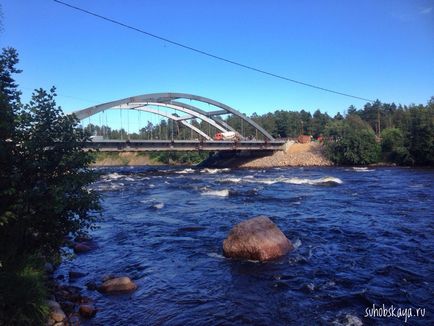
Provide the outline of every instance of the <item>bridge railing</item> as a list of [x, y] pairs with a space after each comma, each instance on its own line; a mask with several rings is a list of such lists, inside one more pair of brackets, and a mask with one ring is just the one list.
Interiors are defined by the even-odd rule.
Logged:
[[231, 151], [236, 150], [247, 151], [276, 151], [283, 150], [284, 141], [258, 141], [254, 140], [244, 141], [211, 141], [189, 140], [99, 140], [86, 143], [86, 148], [103, 151], [197, 151]]

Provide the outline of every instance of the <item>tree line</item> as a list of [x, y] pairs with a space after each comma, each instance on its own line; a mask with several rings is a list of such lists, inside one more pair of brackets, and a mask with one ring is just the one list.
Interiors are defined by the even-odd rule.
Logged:
[[326, 124], [324, 131], [326, 152], [330, 159], [339, 164], [368, 164], [381, 162], [392, 163], [400, 165], [419, 165], [430, 166], [434, 165], [434, 96], [424, 105], [399, 105], [382, 103], [378, 100], [373, 103], [368, 103], [361, 109], [350, 106], [344, 119], [335, 119]]
[[[324, 142], [326, 155], [336, 164], [348, 164], [359, 165], [383, 162], [404, 165], [434, 165], [434, 96], [426, 104], [398, 105], [394, 103], [383, 103], [378, 100], [374, 102], [365, 104], [362, 108], [358, 109], [354, 106], [350, 106], [345, 114], [338, 113], [332, 117], [328, 113], [317, 110], [312, 114], [307, 111], [278, 110], [261, 115], [254, 113], [249, 117], [260, 125], [274, 137], [278, 139], [294, 139], [300, 135], [309, 135]], [[190, 129], [176, 121], [167, 121], [163, 120], [155, 125], [150, 122], [136, 133], [127, 133], [124, 129], [118, 130], [107, 127], [89, 124], [86, 129], [89, 133], [102, 135], [110, 139], [198, 139], [202, 138]], [[228, 115], [224, 120], [229, 125], [238, 131], [247, 139], [264, 139], [254, 128], [235, 115]], [[191, 123], [205, 132], [212, 137], [218, 130], [204, 121], [192, 120]]]

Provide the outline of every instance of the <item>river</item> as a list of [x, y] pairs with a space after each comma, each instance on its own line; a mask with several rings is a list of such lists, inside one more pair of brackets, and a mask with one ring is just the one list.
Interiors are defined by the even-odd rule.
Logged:
[[[413, 310], [409, 323], [427, 325], [434, 321], [434, 170], [399, 168], [279, 168], [262, 170], [194, 169], [182, 167], [115, 167], [97, 169], [101, 174], [100, 180], [92, 186], [102, 194], [103, 215], [96, 230], [90, 232], [100, 248], [62, 263], [56, 274], [67, 275], [69, 270], [85, 271], [87, 276], [69, 283], [84, 288], [83, 293], [94, 299], [99, 312], [86, 325], [306, 325], [344, 325], [361, 320], [365, 325], [404, 323], [404, 317], [364, 317], [373, 305]], [[273, 262], [236, 261], [222, 257], [222, 243], [233, 225], [257, 215], [268, 215], [293, 243], [296, 250]], [[134, 293], [122, 295], [106, 295], [84, 289], [87, 281], [98, 281], [106, 274], [129, 275], [139, 286]], [[424, 317], [414, 317], [417, 308], [426, 309]]]

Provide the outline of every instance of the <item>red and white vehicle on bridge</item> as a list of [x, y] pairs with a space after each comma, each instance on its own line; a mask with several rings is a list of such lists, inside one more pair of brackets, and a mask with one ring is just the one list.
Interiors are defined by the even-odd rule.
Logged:
[[230, 131], [228, 132], [219, 132], [215, 134], [214, 139], [215, 140], [220, 141], [220, 140], [239, 141], [243, 139], [243, 137], [237, 132]]

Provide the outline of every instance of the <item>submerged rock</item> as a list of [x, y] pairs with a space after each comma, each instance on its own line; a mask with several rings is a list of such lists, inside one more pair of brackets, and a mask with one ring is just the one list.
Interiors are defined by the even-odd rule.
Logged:
[[79, 271], [70, 270], [68, 274], [70, 280], [80, 278], [86, 276], [86, 273], [78, 272]]
[[84, 243], [76, 243], [73, 248], [75, 253], [83, 253], [88, 252], [92, 250], [92, 247]]
[[61, 307], [63, 310], [68, 316], [75, 311], [76, 305], [74, 302], [68, 301], [61, 301]]
[[113, 278], [105, 281], [99, 288], [98, 290], [101, 292], [106, 293], [129, 292], [133, 291], [137, 289], [137, 285], [128, 277], [116, 277], [118, 278]]
[[224, 256], [233, 258], [264, 261], [274, 259], [284, 255], [294, 248], [291, 243], [275, 224], [266, 216], [259, 216], [254, 218], [244, 221], [234, 226], [227, 237], [224, 241], [223, 246]]
[[74, 286], [62, 285], [57, 288], [55, 296], [61, 303], [68, 301], [71, 302], [79, 302], [81, 299], [81, 288]]
[[346, 314], [345, 316], [341, 316], [339, 319], [332, 322], [332, 325], [337, 326], [363, 326], [363, 324], [362, 320], [358, 317], [350, 314]]
[[92, 237], [91, 237], [88, 235], [79, 235], [81, 236], [76, 236], [74, 239], [74, 241], [78, 243], [78, 242], [82, 242], [84, 243], [93, 241]]
[[80, 304], [79, 311], [80, 315], [85, 318], [91, 318], [95, 316], [97, 311], [95, 307], [93, 305], [89, 304], [82, 304], [81, 306]]
[[87, 289], [93, 291], [93, 290], [97, 290], [98, 288], [97, 284], [95, 283], [97, 282], [90, 281], [85, 284]]
[[96, 249], [98, 246], [96, 242], [91, 238], [87, 237], [76, 237], [72, 247], [75, 253], [85, 253], [92, 250]]

